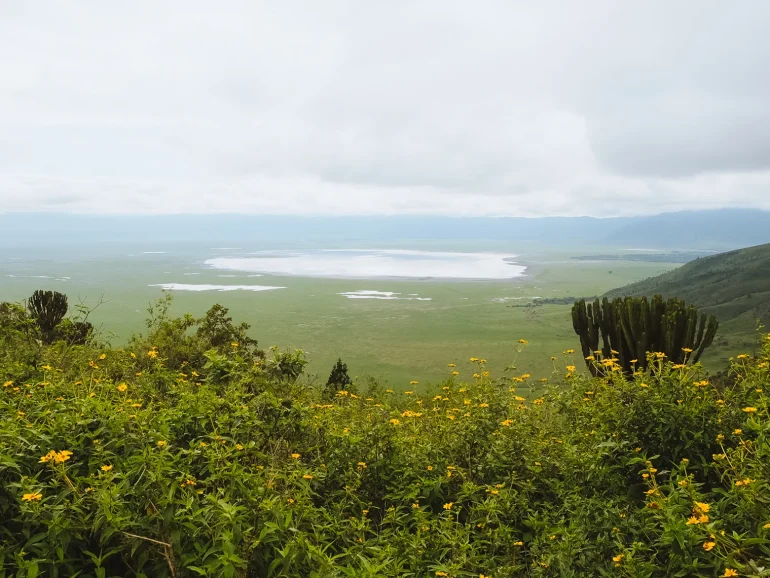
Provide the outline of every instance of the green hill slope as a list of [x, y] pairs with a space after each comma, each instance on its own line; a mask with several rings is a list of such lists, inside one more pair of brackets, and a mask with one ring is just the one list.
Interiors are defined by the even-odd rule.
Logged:
[[677, 296], [700, 307], [703, 311], [716, 314], [721, 324], [717, 340], [710, 356], [712, 360], [725, 358], [742, 348], [748, 348], [756, 343], [756, 325], [758, 320], [766, 326], [770, 325], [770, 243], [697, 259], [667, 273], [610, 291], [605, 295], [610, 298], [625, 296], [647, 296], [659, 293], [666, 297]]

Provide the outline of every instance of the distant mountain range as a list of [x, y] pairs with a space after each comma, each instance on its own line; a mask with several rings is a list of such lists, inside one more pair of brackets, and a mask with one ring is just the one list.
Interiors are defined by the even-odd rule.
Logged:
[[561, 217], [528, 218], [520, 217], [483, 218], [479, 217], [386, 216], [362, 217], [320, 217], [248, 215], [94, 216], [48, 213], [29, 214], [15, 213], [0, 214], [0, 246], [7, 247], [29, 245], [77, 245], [114, 242], [235, 244], [240, 243], [266, 243], [285, 246], [304, 244], [344, 244], [447, 240], [511, 241], [520, 244], [528, 243], [551, 247], [582, 246], [635, 249], [696, 250], [700, 251], [725, 250], [770, 242], [770, 212], [744, 209], [718, 210], [669, 213], [652, 216], [615, 218]]
[[756, 246], [696, 259], [670, 272], [610, 291], [606, 297], [653, 295], [659, 293], [666, 297], [676, 296], [696, 305], [704, 311], [716, 314], [721, 323], [720, 334], [741, 333], [750, 335], [755, 333], [756, 321], [760, 321], [766, 326], [770, 325], [770, 244]]

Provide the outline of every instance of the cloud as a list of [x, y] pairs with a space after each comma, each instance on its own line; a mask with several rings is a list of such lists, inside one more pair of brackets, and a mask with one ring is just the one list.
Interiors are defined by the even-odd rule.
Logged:
[[612, 1], [515, 3], [505, 1], [455, 2], [229, 2], [222, 6], [194, 0], [185, 2], [81, 3], [7, 3], [0, 6], [0, 52], [14, 57], [0, 60], [0, 204], [6, 212], [33, 210], [120, 213], [231, 212], [319, 214], [389, 214], [394, 213], [535, 215], [554, 214], [618, 215], [737, 205], [769, 208], [770, 160], [770, 79], [762, 72], [770, 56], [770, 7], [760, 0], [744, 0], [729, 6], [717, 1], [621, 4]]

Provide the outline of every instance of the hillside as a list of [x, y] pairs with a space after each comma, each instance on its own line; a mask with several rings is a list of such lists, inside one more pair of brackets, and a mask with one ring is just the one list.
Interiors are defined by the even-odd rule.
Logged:
[[746, 339], [754, 340], [757, 319], [766, 326], [770, 324], [770, 243], [697, 259], [667, 273], [610, 291], [606, 295], [610, 297], [651, 295], [659, 293], [666, 297], [676, 296], [699, 306], [705, 311], [716, 314], [721, 324], [717, 345], [726, 346], [729, 338], [737, 339], [742, 342]]
[[608, 233], [601, 241], [607, 246], [646, 247], [694, 250], [727, 250], [770, 242], [770, 212], [736, 208], [732, 209], [674, 212], [632, 219], [616, 230]]

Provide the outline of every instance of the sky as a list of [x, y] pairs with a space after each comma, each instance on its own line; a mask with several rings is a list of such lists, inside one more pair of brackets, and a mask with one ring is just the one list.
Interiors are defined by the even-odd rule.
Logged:
[[739, 207], [770, 208], [770, 4], [765, 0], [698, 0], [626, 2], [608, 0], [516, 2], [512, 0], [270, 1], [131, 1], [0, 2], [0, 210], [125, 214], [231, 213], [350, 215], [422, 214], [456, 216], [633, 215], [702, 208]]

